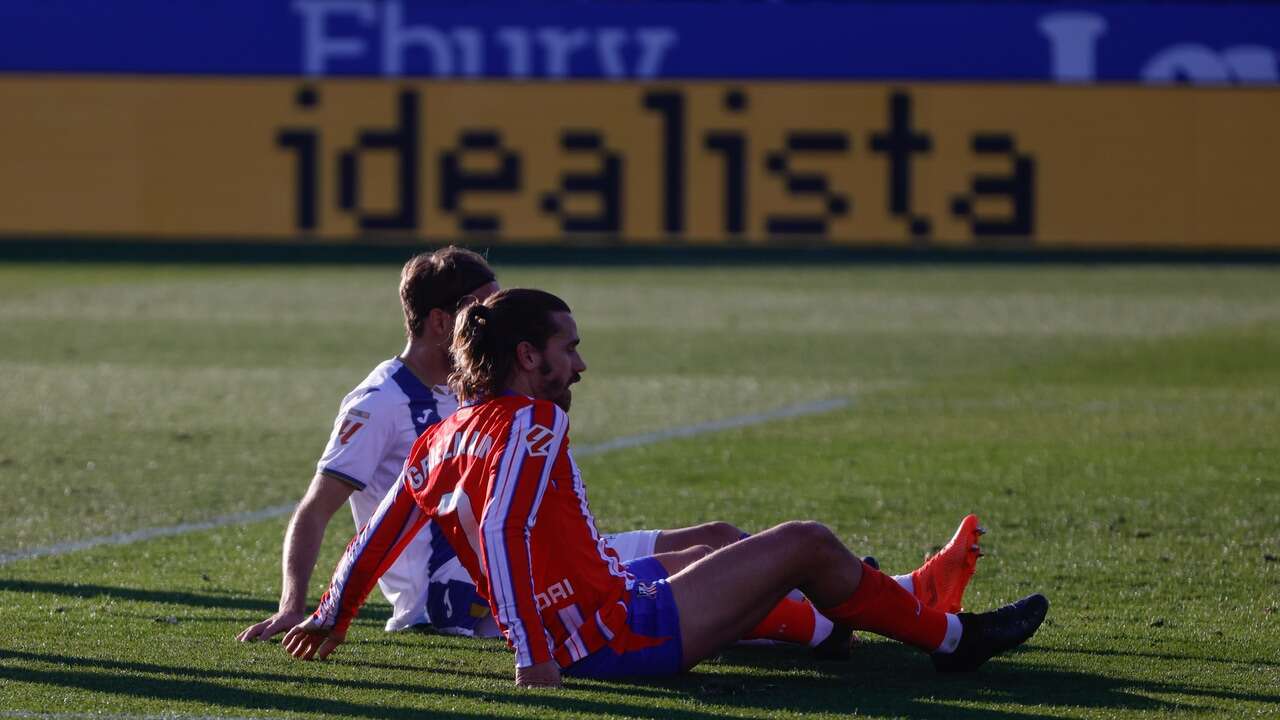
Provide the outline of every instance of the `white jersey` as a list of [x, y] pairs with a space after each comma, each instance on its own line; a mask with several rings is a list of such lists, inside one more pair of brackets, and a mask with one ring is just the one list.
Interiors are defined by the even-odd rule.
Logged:
[[[317, 467], [318, 472], [347, 484], [357, 490], [350, 497], [350, 505], [357, 529], [365, 524], [399, 476], [415, 439], [427, 428], [457, 410], [457, 399], [444, 385], [428, 389], [399, 358], [381, 363], [343, 400], [328, 443]], [[451, 549], [432, 528], [418, 534], [380, 580], [379, 587], [393, 607], [393, 614], [385, 626], [388, 632], [428, 622], [429, 591], [433, 573], [439, 575], [450, 560], [460, 568]], [[469, 599], [458, 610], [463, 617], [470, 615]], [[438, 602], [454, 610], [448, 597]], [[470, 582], [464, 570], [460, 579]], [[443, 575], [438, 579], [448, 583], [449, 578]]]
[[[458, 410], [458, 400], [447, 386], [426, 387], [397, 357], [382, 363], [343, 399], [331, 436], [317, 467], [318, 472], [354, 487], [349, 501], [357, 529], [364, 526], [399, 477], [414, 442], [427, 428]], [[499, 633], [485, 602], [476, 595], [474, 584], [446, 540], [432, 522], [419, 532], [378, 582], [382, 592], [393, 607], [393, 616], [385, 623], [388, 632], [428, 623], [442, 632], [469, 635], [494, 636]], [[638, 531], [605, 537], [624, 563], [652, 554], [658, 531]]]

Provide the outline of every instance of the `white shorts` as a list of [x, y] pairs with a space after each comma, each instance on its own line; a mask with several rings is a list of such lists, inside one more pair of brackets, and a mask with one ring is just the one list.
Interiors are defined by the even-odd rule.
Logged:
[[606, 534], [604, 538], [609, 547], [615, 551], [623, 563], [628, 563], [637, 559], [653, 555], [657, 538], [661, 530], [640, 530], [613, 534]]

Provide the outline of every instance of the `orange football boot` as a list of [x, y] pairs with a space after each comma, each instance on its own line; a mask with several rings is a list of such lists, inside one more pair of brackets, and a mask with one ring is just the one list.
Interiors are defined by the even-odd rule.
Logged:
[[965, 589], [975, 571], [978, 558], [982, 556], [979, 539], [987, 530], [979, 525], [979, 518], [973, 513], [964, 518], [950, 541], [938, 552], [926, 560], [922, 566], [911, 573], [915, 597], [927, 606], [943, 612], [956, 613], [961, 611]]

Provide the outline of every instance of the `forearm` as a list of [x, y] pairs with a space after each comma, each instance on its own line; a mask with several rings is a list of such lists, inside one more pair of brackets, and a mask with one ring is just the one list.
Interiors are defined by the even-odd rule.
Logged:
[[285, 536], [282, 563], [282, 587], [279, 606], [281, 612], [304, 612], [307, 607], [307, 593], [310, 579], [314, 569], [329, 518], [317, 516], [310, 506], [304, 504], [299, 506], [290, 523]]

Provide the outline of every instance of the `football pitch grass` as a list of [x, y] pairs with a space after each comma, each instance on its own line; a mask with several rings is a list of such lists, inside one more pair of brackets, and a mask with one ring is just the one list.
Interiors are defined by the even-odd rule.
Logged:
[[[1042, 590], [1053, 603], [1046, 625], [1026, 646], [967, 676], [936, 676], [925, 656], [866, 634], [848, 662], [815, 663], [800, 648], [740, 646], [676, 678], [635, 682], [569, 681], [562, 691], [516, 691], [510, 656], [499, 643], [418, 633], [383, 634], [388, 607], [376, 593], [337, 654], [322, 664], [294, 662], [274, 643], [241, 645], [233, 635], [276, 609], [283, 516], [114, 546], [8, 561], [0, 566], [0, 717], [649, 717], [676, 718], [827, 716], [980, 718], [1097, 717], [1278, 717], [1280, 707], [1280, 271], [1274, 268], [1066, 267], [941, 267], [565, 268], [497, 267], [505, 286], [538, 286], [561, 294], [574, 308], [589, 369], [575, 392], [571, 436], [578, 447], [836, 399], [848, 402], [828, 412], [640, 443], [581, 459], [594, 510], [604, 531], [680, 526], [719, 518], [753, 531], [790, 518], [816, 518], [891, 571], [911, 570], [973, 510], [991, 531], [966, 603], [981, 610]], [[207, 520], [294, 503], [306, 486], [342, 395], [402, 344], [394, 267], [233, 267], [0, 264], [0, 556], [15, 557], [58, 544]], [[331, 526], [310, 595], [314, 601], [353, 528], [344, 509]]]

